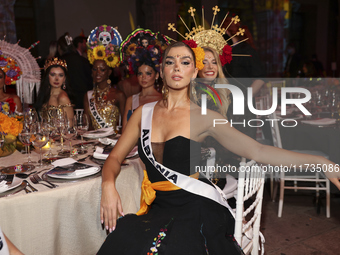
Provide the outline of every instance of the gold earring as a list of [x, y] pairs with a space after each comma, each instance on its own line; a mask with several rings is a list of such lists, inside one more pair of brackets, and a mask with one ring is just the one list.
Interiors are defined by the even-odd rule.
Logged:
[[111, 85], [109, 84], [111, 84], [111, 80], [109, 78], [107, 81], [107, 84]]
[[164, 85], [162, 89], [162, 94], [164, 100], [165, 98], [165, 101], [168, 97], [169, 89]]

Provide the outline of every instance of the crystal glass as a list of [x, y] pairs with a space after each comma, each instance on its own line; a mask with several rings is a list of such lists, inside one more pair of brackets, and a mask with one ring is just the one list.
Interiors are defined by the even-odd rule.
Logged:
[[30, 126], [34, 123], [38, 122], [38, 119], [39, 121], [38, 115], [35, 109], [34, 108], [32, 109], [28, 108], [24, 113], [24, 124]]
[[78, 154], [83, 154], [87, 153], [87, 151], [83, 145], [83, 135], [89, 128], [89, 121], [87, 115], [83, 113], [79, 113], [74, 116], [74, 122], [76, 127], [77, 133], [77, 134], [81, 136], [81, 147], [78, 151]]
[[[66, 121], [62, 133], [63, 131], [63, 138], [67, 141], [69, 142], [69, 146], [70, 148], [69, 152], [65, 152], [62, 154], [69, 154], [71, 157], [72, 149], [72, 144], [71, 140], [76, 137], [77, 133], [76, 124], [75, 126], [75, 121], [74, 119], [68, 120], [66, 118]], [[60, 156], [60, 153], [59, 154]]]
[[31, 131], [33, 135], [32, 136], [32, 142], [34, 146], [39, 148], [40, 154], [40, 162], [39, 167], [43, 166], [42, 157], [42, 147], [46, 145], [49, 139], [49, 131], [48, 126], [44, 123], [38, 123], [40, 122], [31, 125], [34, 126]]
[[53, 134], [53, 137], [60, 137], [61, 148], [62, 149], [58, 152], [62, 154], [65, 152], [64, 145], [64, 140], [63, 136], [64, 130], [64, 126], [66, 122], [65, 114], [63, 110], [61, 109], [57, 109], [54, 116], [52, 120], [54, 124], [55, 130]]
[[21, 132], [18, 136], [19, 140], [25, 145], [25, 149], [27, 154], [27, 162], [24, 164], [28, 164], [30, 165], [35, 162], [32, 162], [31, 157], [30, 146], [32, 142], [32, 134], [30, 129], [26, 126], [24, 126]]
[[49, 115], [48, 119], [42, 119], [42, 122], [48, 130], [49, 132], [49, 139], [48, 143], [49, 145], [49, 149], [48, 153], [44, 155], [44, 156], [49, 158], [54, 156], [54, 154], [52, 152], [52, 142], [54, 142], [54, 136], [56, 128], [55, 127], [51, 117]]

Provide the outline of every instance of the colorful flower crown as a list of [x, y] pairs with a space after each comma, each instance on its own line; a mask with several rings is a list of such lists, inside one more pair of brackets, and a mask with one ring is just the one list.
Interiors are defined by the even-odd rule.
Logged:
[[[192, 42], [193, 40], [197, 46], [191, 49], [198, 49], [202, 47], [209, 47], [215, 50], [219, 55], [222, 65], [232, 62], [232, 47], [241, 42], [239, 42], [232, 45], [228, 45], [227, 41], [231, 39], [232, 37], [242, 35], [242, 37], [244, 33], [244, 29], [240, 29], [237, 33], [226, 41], [223, 37], [227, 29], [221, 28], [223, 24], [229, 13], [228, 12], [219, 26], [214, 24], [215, 16], [220, 10], [217, 5], [211, 9], [215, 12], [212, 14], [214, 14], [211, 27], [209, 29], [205, 29], [204, 24], [204, 7], [202, 7], [202, 26], [197, 24], [195, 18], [195, 14], [196, 8], [190, 7], [188, 11], [192, 17], [194, 21], [195, 26], [190, 30], [180, 15], [178, 15], [181, 20], [188, 31], [184, 36], [174, 27], [175, 23], [168, 23], [168, 30], [171, 30], [177, 33], [181, 36], [187, 41], [183, 42], [191, 42], [188, 45], [194, 45]], [[202, 52], [200, 50], [194, 50], [196, 57], [196, 66], [198, 69], [203, 68], [203, 63], [200, 63], [196, 56], [201, 57], [201, 53], [197, 54], [196, 55], [196, 51]], [[236, 23], [240, 22], [238, 15], [232, 18], [230, 23], [227, 28], [231, 25], [232, 22]]]
[[122, 43], [120, 49], [120, 55], [122, 60], [128, 63], [129, 69], [129, 74], [137, 73], [139, 65], [145, 64], [153, 68], [158, 72], [162, 58], [162, 53], [167, 47], [170, 43], [170, 39], [164, 35], [158, 33], [154, 33], [150, 30], [140, 28], [133, 31]]
[[3, 54], [0, 48], [0, 67], [6, 75], [5, 84], [8, 85], [15, 84], [18, 79], [20, 79], [22, 72], [20, 68], [15, 60], [9, 57], [3, 55]]
[[61, 59], [55, 58], [54, 59], [48, 60], [45, 62], [44, 69], [45, 70], [51, 66], [56, 65], [58, 65], [64, 67], [67, 71], [67, 65], [66, 61]]
[[119, 45], [121, 44], [122, 40], [121, 36], [117, 30], [111, 26], [104, 25], [97, 27], [92, 31], [87, 40], [87, 44], [88, 52], [87, 50], [88, 59], [91, 64], [96, 60], [104, 60], [109, 67], [113, 68], [118, 66], [120, 62], [119, 53]]

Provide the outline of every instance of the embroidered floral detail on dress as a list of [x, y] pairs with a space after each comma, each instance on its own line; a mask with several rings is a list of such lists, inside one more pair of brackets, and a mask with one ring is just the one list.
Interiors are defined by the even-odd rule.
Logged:
[[161, 228], [159, 233], [157, 237], [154, 238], [154, 242], [152, 243], [153, 245], [150, 249], [151, 252], [148, 252], [147, 255], [158, 255], [158, 249], [161, 245], [161, 241], [166, 237], [167, 228], [169, 225], [173, 220], [173, 218], [171, 218], [170, 222], [163, 227], [165, 228]]

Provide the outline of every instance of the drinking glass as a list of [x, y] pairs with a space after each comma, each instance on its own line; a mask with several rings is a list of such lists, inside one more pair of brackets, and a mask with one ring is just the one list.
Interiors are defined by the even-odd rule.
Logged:
[[39, 120], [38, 115], [35, 109], [33, 107], [32, 109], [28, 108], [24, 113], [24, 121], [26, 125], [30, 126], [34, 123], [35, 123]]
[[52, 152], [52, 142], [54, 141], [53, 139], [55, 132], [55, 128], [53, 124], [52, 118], [49, 115], [48, 119], [42, 119], [42, 122], [47, 128], [49, 132], [49, 139], [48, 143], [49, 145], [49, 149], [48, 153], [44, 155], [45, 157], [49, 158], [54, 156], [54, 154]]
[[5, 142], [4, 138], [4, 134], [0, 125], [0, 150], [4, 144], [4, 140]]
[[[69, 141], [69, 144], [70, 148], [69, 152], [65, 150], [63, 154], [69, 154], [71, 157], [72, 147], [71, 140], [77, 135], [77, 131], [74, 119], [69, 120], [67, 119], [64, 126], [63, 131], [63, 139], [64, 137], [65, 141]], [[60, 156], [60, 153], [59, 154]]]
[[32, 134], [30, 128], [26, 126], [24, 126], [21, 132], [18, 136], [20, 141], [25, 145], [25, 149], [27, 154], [27, 162], [24, 164], [31, 165], [29, 166], [34, 167], [30, 164], [35, 163], [31, 161], [31, 157], [30, 146], [32, 142]]
[[63, 154], [65, 150], [64, 148], [64, 144], [63, 131], [66, 120], [64, 111], [61, 109], [57, 109], [54, 116], [52, 121], [53, 121], [55, 129], [54, 134], [55, 136], [59, 136], [60, 138], [61, 147], [62, 147], [59, 153]]
[[78, 154], [83, 154], [87, 153], [87, 151], [83, 145], [83, 134], [88, 130], [89, 126], [89, 121], [87, 115], [83, 113], [79, 113], [74, 116], [74, 122], [76, 127], [77, 133], [77, 134], [81, 136], [81, 147], [78, 151]]
[[32, 142], [34, 146], [39, 148], [40, 154], [40, 162], [39, 167], [43, 166], [42, 155], [42, 147], [46, 145], [49, 139], [49, 134], [48, 125], [47, 127], [45, 123], [38, 123], [40, 122], [31, 125], [35, 127], [34, 128], [33, 133], [31, 129], [31, 131], [33, 134], [32, 138]]

